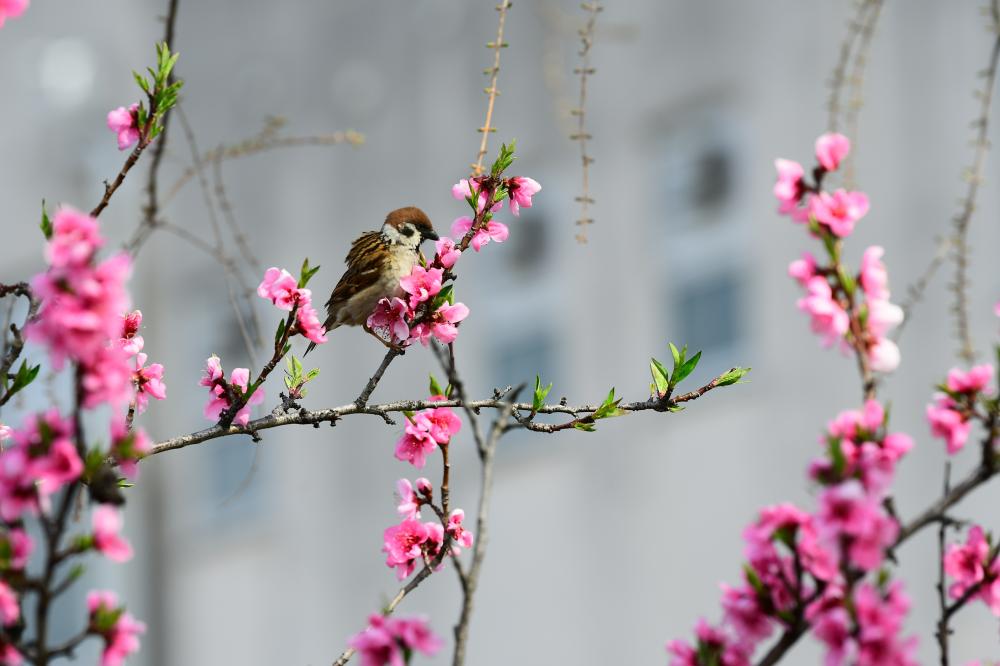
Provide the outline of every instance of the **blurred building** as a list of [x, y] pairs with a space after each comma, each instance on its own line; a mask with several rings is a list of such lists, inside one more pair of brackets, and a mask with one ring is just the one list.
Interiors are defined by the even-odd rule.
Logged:
[[[535, 207], [510, 223], [510, 241], [462, 260], [458, 294], [473, 309], [456, 348], [470, 392], [476, 396], [541, 375], [572, 402], [594, 401], [612, 386], [629, 399], [645, 397], [650, 355], [665, 359], [668, 340], [705, 351], [693, 383], [736, 365], [752, 366], [751, 383], [711, 393], [680, 414], [639, 414], [601, 424], [596, 434], [511, 435], [499, 449], [491, 539], [472, 629], [469, 664], [664, 664], [664, 641], [689, 636], [698, 617], [718, 618], [719, 582], [739, 579], [743, 528], [763, 505], [789, 500], [811, 506], [813, 492], [803, 474], [826, 420], [861, 401], [854, 363], [820, 347], [794, 303], [799, 293], [784, 267], [812, 244], [803, 232], [774, 214], [772, 161], [777, 155], [809, 162], [813, 140], [826, 126], [827, 84], [851, 8], [846, 3], [611, 2], [599, 20], [589, 104], [595, 225], [585, 246], [573, 242], [580, 163], [567, 112], [575, 101], [576, 2], [516, 2], [508, 20], [493, 143], [518, 139], [517, 171], [544, 184]], [[177, 29], [185, 113], [202, 151], [255, 135], [268, 115], [284, 115], [289, 136], [353, 128], [368, 136], [364, 145], [276, 150], [224, 164], [227, 200], [261, 264], [297, 268], [305, 255], [323, 267], [312, 284], [320, 302], [338, 278], [349, 241], [397, 206], [419, 204], [443, 230], [464, 210], [448, 193], [474, 156], [484, 112], [483, 75], [496, 25], [491, 3], [369, 1], [365, 3], [182, 2]], [[151, 628], [135, 664], [329, 664], [398, 586], [380, 551], [382, 530], [394, 520], [393, 481], [416, 472], [391, 456], [400, 429], [356, 416], [331, 427], [269, 430], [260, 446], [240, 438], [217, 440], [145, 461], [125, 519], [138, 554], [128, 566], [94, 566], [93, 585], [114, 585]], [[129, 72], [151, 62], [163, 2], [110, 0], [101, 4], [39, 3], [0, 31], [0, 173], [3, 185], [0, 281], [21, 279], [41, 269], [36, 223], [40, 199], [89, 208], [122, 162], [103, 114], [137, 97]], [[886, 3], [866, 73], [856, 174], [873, 207], [848, 245], [854, 262], [867, 244], [884, 244], [896, 297], [925, 269], [957, 206], [978, 101], [971, 95], [992, 45], [975, 2], [936, 2]], [[215, 352], [228, 368], [261, 364], [245, 350], [219, 262], [162, 230], [139, 252], [134, 285], [149, 356], [167, 366], [168, 401], [151, 405], [141, 422], [157, 440], [203, 428], [201, 366]], [[893, 426], [914, 434], [918, 444], [902, 466], [896, 486], [900, 513], [912, 517], [941, 486], [942, 445], [929, 438], [922, 411], [954, 348], [944, 268], [902, 337], [903, 366], [880, 390], [893, 405]], [[323, 369], [304, 404], [321, 408], [351, 402], [384, 354], [362, 331], [339, 330], [308, 361]], [[1000, 290], [993, 254], [1000, 243], [996, 170], [991, 162], [971, 232], [973, 324], [980, 351], [998, 332], [991, 310]], [[935, 554], [929, 532], [913, 540], [901, 554], [923, 661], [933, 661]], [[400, 612], [427, 614], [448, 643], [460, 600], [456, 579], [446, 569], [405, 600]], [[210, 172], [206, 193], [193, 178], [163, 210], [165, 220], [206, 238], [213, 234], [206, 196], [225, 229]], [[953, 655], [957, 663], [997, 655], [997, 623], [985, 609], [974, 605], [957, 616]], [[422, 395], [434, 358], [419, 347], [393, 364], [374, 400]], [[140, 163], [102, 218], [111, 237], [124, 240], [139, 223], [146, 168]], [[479, 466], [467, 431], [454, 446], [454, 502], [473, 513]], [[191, 162], [191, 150], [175, 117], [162, 174], [167, 189]], [[988, 518], [1000, 495], [992, 486], [962, 504], [960, 514]], [[82, 592], [63, 606], [65, 631], [76, 628]], [[816, 663], [818, 650], [807, 638], [788, 663]], [[277, 318], [260, 302], [265, 340]], [[268, 405], [275, 405], [280, 379], [268, 383]], [[439, 658], [418, 663], [451, 663], [448, 648]], [[960, 458], [956, 478], [974, 460]]]

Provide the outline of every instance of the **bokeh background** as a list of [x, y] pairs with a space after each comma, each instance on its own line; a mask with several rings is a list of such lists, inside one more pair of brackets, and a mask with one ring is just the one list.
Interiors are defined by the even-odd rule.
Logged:
[[[574, 241], [580, 178], [578, 146], [571, 142], [579, 7], [572, 1], [515, 2], [508, 20], [491, 152], [501, 140], [518, 139], [516, 171], [544, 184], [535, 206], [510, 224], [510, 241], [463, 260], [457, 293], [473, 309], [456, 348], [472, 396], [541, 376], [574, 403], [599, 399], [613, 385], [629, 399], [647, 394], [649, 356], [668, 357], [667, 340], [705, 351], [696, 382], [736, 365], [752, 365], [751, 383], [710, 394], [679, 415], [640, 414], [602, 424], [596, 434], [510, 435], [499, 448], [492, 532], [471, 634], [469, 664], [664, 664], [664, 641], [689, 636], [698, 617], [718, 618], [719, 582], [739, 579], [742, 529], [763, 505], [789, 500], [812, 506], [814, 491], [803, 475], [825, 421], [860, 402], [854, 363], [820, 346], [794, 305], [799, 289], [784, 273], [788, 262], [813, 245], [801, 229], [774, 214], [772, 160], [778, 155], [810, 163], [814, 138], [826, 128], [827, 83], [854, 8], [849, 2], [612, 1], [599, 18], [588, 107], [595, 223], [584, 246]], [[365, 144], [276, 150], [224, 163], [222, 173], [234, 216], [261, 264], [296, 268], [305, 255], [323, 267], [312, 284], [321, 300], [337, 279], [350, 238], [379, 225], [388, 209], [419, 204], [443, 230], [464, 210], [448, 191], [476, 154], [486, 101], [482, 91], [497, 19], [492, 3], [446, 0], [276, 3], [257, 0], [181, 1], [176, 38], [185, 112], [200, 152], [257, 135], [268, 116], [284, 116], [288, 137], [353, 129], [365, 134]], [[137, 556], [124, 567], [92, 562], [87, 584], [114, 586], [150, 628], [135, 664], [328, 664], [398, 586], [380, 551], [382, 530], [394, 520], [393, 481], [415, 471], [391, 456], [400, 429], [357, 416], [331, 427], [269, 430], [260, 446], [236, 437], [148, 459], [130, 495], [125, 524]], [[0, 33], [0, 282], [26, 278], [42, 269], [39, 200], [90, 209], [123, 160], [103, 122], [107, 110], [138, 98], [130, 72], [151, 62], [165, 2], [106, 0], [100, 3], [38, 2]], [[873, 205], [847, 246], [853, 262], [868, 243], [884, 244], [896, 299], [922, 273], [956, 212], [978, 103], [973, 94], [992, 45], [977, 1], [886, 3], [867, 64], [855, 176]], [[157, 440], [206, 427], [198, 381], [205, 357], [218, 352], [227, 368], [261, 364], [244, 349], [220, 261], [160, 230], [138, 253], [132, 296], [145, 315], [146, 352], [167, 367], [168, 401], [152, 405], [139, 421]], [[914, 516], [940, 488], [944, 445], [930, 438], [922, 414], [934, 384], [951, 365], [954, 351], [946, 268], [934, 280], [901, 340], [903, 366], [882, 385], [895, 428], [913, 433], [918, 445], [898, 470], [897, 504], [903, 517]], [[992, 306], [1000, 292], [997, 177], [992, 154], [972, 229], [971, 317], [980, 352], [999, 334]], [[305, 404], [322, 408], [351, 402], [384, 353], [359, 330], [340, 330], [307, 361], [323, 369]], [[915, 602], [908, 627], [920, 636], [922, 661], [933, 662], [935, 538], [928, 530], [903, 548], [900, 571]], [[459, 598], [456, 579], [445, 570], [404, 601], [401, 612], [426, 613], [449, 645], [433, 663], [448, 663]], [[211, 242], [211, 214], [223, 219], [210, 169], [206, 196], [195, 177], [162, 210], [163, 219]], [[999, 655], [997, 621], [979, 604], [956, 618], [955, 662]], [[139, 164], [101, 219], [114, 244], [129, 238], [141, 219], [146, 164]], [[423, 395], [434, 358], [419, 347], [394, 364], [373, 398], [384, 400]], [[453, 444], [455, 503], [473, 511], [479, 469], [467, 431]], [[192, 149], [175, 117], [161, 173], [166, 189], [192, 164]], [[996, 487], [979, 491], [958, 510], [998, 530]], [[57, 379], [0, 416], [16, 425], [25, 410], [66, 398]], [[59, 626], [68, 634], [82, 622], [83, 587], [60, 608]], [[787, 663], [817, 663], [820, 651], [806, 639]], [[254, 303], [269, 335], [276, 312], [262, 301]], [[956, 477], [975, 463], [969, 450], [956, 461]], [[267, 409], [277, 402], [276, 377], [267, 385]]]

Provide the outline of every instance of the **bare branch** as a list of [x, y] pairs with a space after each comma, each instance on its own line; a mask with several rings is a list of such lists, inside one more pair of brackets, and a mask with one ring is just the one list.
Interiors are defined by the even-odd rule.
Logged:
[[482, 135], [476, 162], [471, 167], [473, 176], [480, 176], [483, 172], [483, 161], [488, 151], [488, 137], [491, 132], [495, 132], [496, 128], [491, 125], [496, 98], [499, 94], [497, 87], [497, 81], [500, 65], [501, 49], [508, 45], [503, 41], [503, 36], [507, 10], [512, 6], [509, 0], [502, 0], [496, 8], [499, 14], [497, 35], [495, 41], [486, 45], [494, 51], [494, 63], [492, 68], [485, 70], [490, 77], [490, 86], [484, 90], [488, 97], [487, 111], [484, 125], [478, 130]]
[[577, 241], [583, 243], [587, 242], [586, 229], [593, 221], [588, 215], [588, 208], [594, 201], [590, 194], [589, 181], [589, 166], [594, 160], [587, 152], [587, 142], [591, 137], [585, 126], [588, 77], [595, 72], [591, 65], [590, 53], [593, 43], [597, 16], [603, 9], [597, 0], [593, 0], [581, 4], [582, 9], [589, 14], [585, 24], [579, 31], [581, 43], [579, 67], [574, 71], [580, 78], [578, 106], [569, 112], [577, 118], [576, 132], [569, 139], [579, 142], [582, 173], [582, 185], [581, 194], [574, 199], [580, 203], [581, 214], [576, 223], [580, 228], [576, 237]]

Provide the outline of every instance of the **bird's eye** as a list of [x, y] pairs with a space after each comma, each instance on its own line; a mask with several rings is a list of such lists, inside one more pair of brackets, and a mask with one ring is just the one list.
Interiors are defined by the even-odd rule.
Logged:
[[401, 233], [404, 235], [408, 237], [413, 235], [414, 231], [413, 227], [412, 227], [408, 225], [403, 227], [402, 226]]

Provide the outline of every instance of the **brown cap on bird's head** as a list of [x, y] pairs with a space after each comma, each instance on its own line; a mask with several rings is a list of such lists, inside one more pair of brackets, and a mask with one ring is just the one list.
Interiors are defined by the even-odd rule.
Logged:
[[425, 213], [417, 207], [409, 206], [392, 211], [386, 216], [385, 225], [391, 226], [402, 232], [408, 223], [419, 233], [423, 239], [437, 240], [439, 238], [437, 234], [434, 230], [431, 221]]

